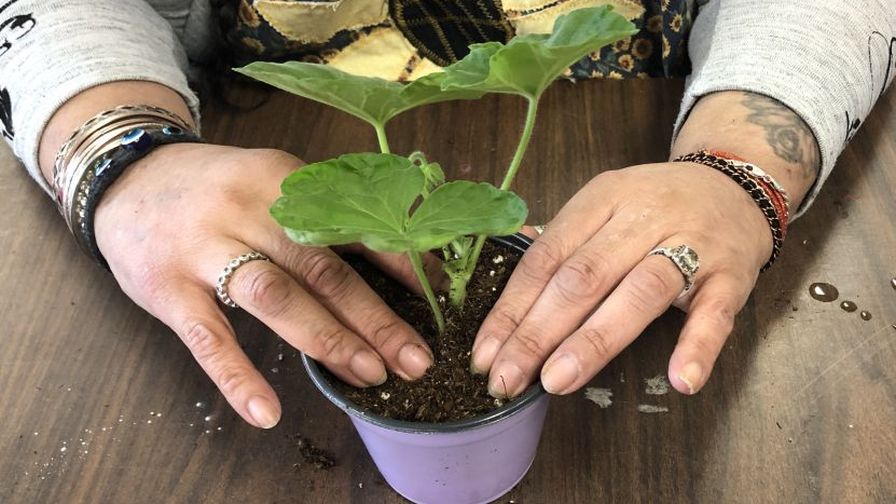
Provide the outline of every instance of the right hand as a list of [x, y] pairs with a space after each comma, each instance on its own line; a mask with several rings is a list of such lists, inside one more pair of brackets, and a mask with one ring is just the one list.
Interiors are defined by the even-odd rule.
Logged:
[[[234, 272], [227, 291], [233, 300], [293, 346], [319, 361], [347, 383], [361, 387], [385, 382], [387, 369], [406, 379], [418, 379], [432, 363], [431, 351], [413, 329], [386, 306], [357, 273], [328, 248], [302, 247], [290, 241], [268, 212], [283, 179], [302, 164], [298, 159], [285, 152], [198, 144], [175, 144], [161, 147], [129, 168], [104, 196], [96, 214], [95, 229], [98, 244], [120, 286], [129, 297], [176, 332], [234, 409], [250, 424], [266, 429], [275, 426], [282, 412], [275, 392], [242, 351], [232, 328], [216, 300], [214, 286], [222, 270], [231, 259], [252, 249], [264, 253], [272, 260], [248, 262]], [[419, 291], [410, 264], [399, 254], [377, 254], [355, 248], [387, 272]]]

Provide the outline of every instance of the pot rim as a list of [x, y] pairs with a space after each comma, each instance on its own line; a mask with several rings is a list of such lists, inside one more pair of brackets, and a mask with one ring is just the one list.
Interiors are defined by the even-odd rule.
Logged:
[[[339, 393], [325, 376], [317, 362], [302, 352], [301, 357], [308, 374], [315, 386], [333, 403], [348, 414], [372, 424], [395, 431], [422, 433], [450, 433], [469, 430], [486, 426], [510, 417], [526, 408], [546, 393], [540, 381], [536, 381], [523, 394], [488, 413], [457, 421], [440, 423], [426, 422], [415, 422], [392, 419], [366, 411]], [[521, 233], [503, 237], [489, 237], [489, 239], [511, 247], [522, 253], [532, 244], [532, 239]]]

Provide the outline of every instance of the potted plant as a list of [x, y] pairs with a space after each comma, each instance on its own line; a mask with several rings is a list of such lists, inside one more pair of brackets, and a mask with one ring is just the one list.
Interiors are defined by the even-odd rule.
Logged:
[[[491, 42], [471, 45], [469, 54], [451, 66], [407, 84], [351, 75], [324, 65], [298, 62], [277, 63], [255, 62], [236, 71], [287, 91], [337, 108], [372, 124], [379, 142], [380, 153], [354, 153], [308, 165], [287, 177], [271, 213], [292, 240], [303, 245], [326, 246], [360, 243], [375, 251], [406, 254], [420, 282], [432, 320], [411, 320], [432, 345], [436, 362], [427, 375], [437, 375], [443, 367], [467, 358], [477, 327], [463, 327], [445, 343], [447, 322], [470, 314], [467, 298], [477, 265], [491, 276], [502, 269], [489, 288], [477, 288], [477, 295], [493, 304], [517, 260], [531, 242], [518, 232], [528, 215], [525, 203], [509, 189], [520, 166], [533, 131], [539, 99], [546, 88], [572, 64], [604, 46], [637, 32], [633, 25], [607, 7], [581, 9], [557, 18], [552, 33], [517, 36], [507, 43]], [[305, 355], [303, 361], [315, 385], [335, 404], [348, 413], [379, 470], [394, 489], [414, 502], [458, 504], [488, 502], [504, 494], [524, 476], [533, 460], [547, 407], [547, 395], [537, 382], [520, 396], [507, 402], [487, 396], [484, 378], [456, 372], [409, 385], [394, 377], [375, 389], [351, 390]], [[385, 127], [390, 119], [412, 108], [441, 101], [479, 98], [488, 92], [520, 95], [528, 101], [528, 111], [517, 148], [499, 188], [485, 182], [447, 181], [440, 167], [417, 151], [406, 157], [390, 153]], [[433, 412], [427, 397], [418, 405], [414, 396], [401, 402], [389, 401], [394, 391], [408, 387], [449, 388], [454, 380], [472, 380], [479, 388], [462, 387], [462, 397], [441, 398], [443, 410]], [[420, 257], [430, 251], [439, 251], [451, 285], [447, 297], [436, 294], [428, 280]], [[494, 249], [488, 262], [479, 260], [485, 246]], [[396, 309], [413, 301], [393, 297], [391, 304]], [[478, 403], [469, 407], [466, 395], [476, 396]], [[448, 324], [448, 332], [457, 332], [457, 324]], [[480, 311], [478, 325], [491, 305]]]

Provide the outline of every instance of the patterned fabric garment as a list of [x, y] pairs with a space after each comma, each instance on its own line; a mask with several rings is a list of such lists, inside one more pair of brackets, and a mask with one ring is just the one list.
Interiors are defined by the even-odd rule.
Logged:
[[613, 78], [681, 77], [690, 72], [686, 43], [696, 0], [321, 0], [240, 0], [236, 24], [227, 35], [235, 49], [241, 64], [254, 60], [301, 60], [327, 64], [351, 73], [400, 81], [414, 80], [466, 56], [469, 44], [490, 41], [507, 41], [516, 34], [549, 33], [557, 16], [579, 8], [608, 4], [639, 27], [639, 33], [590, 55], [571, 67], [565, 76], [572, 79]]

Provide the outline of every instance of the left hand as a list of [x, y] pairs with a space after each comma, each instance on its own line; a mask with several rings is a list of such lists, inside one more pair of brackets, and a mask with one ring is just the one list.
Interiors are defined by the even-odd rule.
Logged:
[[[472, 368], [480, 373], [490, 369], [489, 391], [496, 396], [515, 396], [524, 391], [540, 371], [545, 390], [559, 395], [577, 391], [672, 304], [690, 312], [668, 366], [671, 384], [682, 393], [694, 393], [705, 384], [715, 361], [772, 248], [770, 227], [750, 195], [726, 176], [703, 165], [688, 163], [659, 163], [606, 172], [593, 179], [566, 204], [522, 258], [499, 301], [481, 327], [472, 351]], [[657, 247], [674, 246], [686, 244], [699, 254], [700, 264], [693, 287], [682, 297], [684, 277], [668, 257], [647, 254]]]

